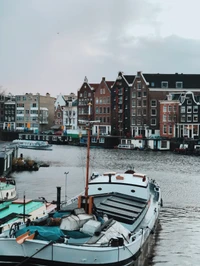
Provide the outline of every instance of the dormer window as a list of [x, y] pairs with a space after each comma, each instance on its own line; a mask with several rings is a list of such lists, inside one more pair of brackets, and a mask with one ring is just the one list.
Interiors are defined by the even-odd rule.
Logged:
[[166, 81], [162, 81], [161, 84], [161, 88], [168, 88], [168, 82]]
[[183, 88], [183, 82], [178, 81], [177, 83], [176, 81], [176, 88]]
[[154, 87], [155, 85], [155, 83], [153, 82], [151, 82], [151, 87]]

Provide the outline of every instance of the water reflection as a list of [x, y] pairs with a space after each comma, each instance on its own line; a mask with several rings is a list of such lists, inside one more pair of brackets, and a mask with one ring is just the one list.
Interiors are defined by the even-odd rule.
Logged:
[[[97, 171], [102, 172], [110, 170], [126, 170], [132, 168], [139, 172], [143, 172], [158, 182], [162, 189], [164, 206], [160, 215], [160, 219], [159, 230], [152, 236], [155, 244], [146, 248], [154, 248], [150, 255], [146, 257], [146, 263], [143, 258], [137, 262], [137, 266], [152, 265], [161, 266], [199, 265], [200, 229], [200, 212], [200, 196], [199, 189], [200, 185], [199, 164], [200, 157], [177, 155], [170, 152], [154, 152], [92, 149], [91, 154], [90, 171]], [[19, 150], [27, 157], [50, 164], [50, 168], [40, 168], [38, 172], [32, 172], [13, 173], [16, 179], [20, 198], [25, 191], [27, 198], [35, 198], [43, 196], [49, 200], [56, 199], [56, 186], [62, 186], [62, 199], [64, 200], [66, 192], [68, 199], [84, 190], [85, 180], [85, 175], [86, 149], [77, 147], [67, 146], [54, 146], [52, 151]], [[66, 179], [65, 172], [69, 172]]]

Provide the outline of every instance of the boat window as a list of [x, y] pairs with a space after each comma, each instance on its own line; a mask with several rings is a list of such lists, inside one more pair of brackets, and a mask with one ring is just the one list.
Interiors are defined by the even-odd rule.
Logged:
[[99, 186], [98, 190], [102, 190], [101, 186], [100, 188]]

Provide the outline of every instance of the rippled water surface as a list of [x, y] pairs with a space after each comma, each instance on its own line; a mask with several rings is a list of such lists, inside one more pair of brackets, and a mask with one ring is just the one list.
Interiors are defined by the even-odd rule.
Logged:
[[[188, 265], [193, 266], [200, 265], [200, 184], [200, 157], [177, 155], [170, 152], [135, 151], [96, 149], [92, 148], [90, 152], [90, 171], [104, 172], [110, 170], [125, 170], [133, 168], [138, 172], [146, 173], [150, 177], [156, 180], [161, 187], [162, 191], [164, 204], [160, 216], [159, 228], [154, 236], [155, 242], [153, 253], [149, 258], [147, 265], [154, 265], [177, 266]], [[16, 178], [19, 197], [22, 197], [25, 191], [26, 198], [35, 198], [43, 196], [48, 200], [56, 200], [56, 187], [61, 186], [62, 199], [73, 197], [84, 190], [85, 178], [86, 148], [75, 147], [71, 146], [55, 146], [52, 151], [20, 150], [24, 157], [47, 163], [51, 166], [45, 168], [41, 168], [36, 172], [27, 172], [15, 173], [12, 175]]]

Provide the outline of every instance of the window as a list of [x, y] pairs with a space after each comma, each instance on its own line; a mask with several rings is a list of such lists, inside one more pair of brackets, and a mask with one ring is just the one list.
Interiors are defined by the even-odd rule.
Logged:
[[141, 116], [141, 109], [139, 107], [137, 110], [137, 115], [140, 116]]
[[135, 98], [136, 96], [136, 92], [133, 91], [132, 94], [132, 98]]
[[37, 107], [37, 105], [38, 104], [34, 103], [33, 102], [32, 107]]
[[146, 115], [147, 114], [147, 110], [145, 109], [143, 109], [143, 115]]
[[151, 82], [151, 87], [154, 87], [155, 85], [155, 83], [153, 82]]
[[193, 106], [193, 113], [198, 113], [198, 106]]
[[168, 133], [171, 134], [172, 134], [172, 125], [169, 125]]
[[163, 117], [163, 122], [166, 122], [166, 114], [164, 114]]
[[136, 123], [136, 122], [135, 118], [132, 118], [132, 125], [135, 125]]
[[167, 110], [167, 106], [164, 105], [163, 108], [163, 112], [166, 112]]
[[147, 93], [146, 91], [143, 91], [143, 97], [146, 97]]
[[166, 140], [162, 140], [161, 143], [161, 148], [167, 148], [167, 141]]
[[181, 81], [177, 82], [176, 83], [176, 88], [183, 88], [183, 82], [179, 82]]
[[157, 110], [155, 109], [151, 109], [151, 114], [152, 116], [156, 116], [157, 114]]
[[137, 106], [141, 106], [141, 100], [138, 100], [137, 102]]
[[185, 106], [181, 106], [181, 113], [185, 113]]
[[171, 122], [172, 120], [172, 115], [170, 113], [168, 116], [168, 121]]
[[96, 108], [96, 114], [100, 113], [99, 112], [99, 108], [97, 106]]
[[170, 104], [168, 107], [168, 112], [171, 112], [172, 110], [172, 106]]
[[151, 120], [151, 125], [156, 125], [156, 120], [157, 119], [153, 118]]
[[191, 113], [192, 111], [192, 106], [187, 106], [187, 113]]
[[87, 98], [87, 91], [84, 91], [84, 98]]
[[138, 82], [137, 85], [137, 89], [140, 90], [141, 88], [141, 82]]
[[134, 99], [132, 102], [132, 107], [135, 107], [136, 105], [136, 101]]
[[96, 99], [96, 104], [98, 104], [99, 100], [98, 101], [98, 96]]
[[193, 122], [198, 122], [198, 115], [196, 113], [193, 117]]
[[192, 122], [192, 116], [191, 115], [187, 115], [187, 122]]
[[163, 134], [167, 134], [167, 126], [165, 125], [163, 125]]
[[146, 107], [146, 100], [143, 100], [143, 107]]
[[157, 104], [156, 100], [151, 100], [151, 105], [152, 107], [156, 107], [157, 105]]
[[176, 105], [173, 106], [173, 111], [176, 112]]
[[190, 105], [192, 104], [192, 100], [190, 98], [188, 101], [187, 99], [187, 104]]
[[107, 107], [107, 112], [109, 115], [110, 111], [110, 107]]
[[162, 81], [161, 84], [161, 88], [168, 88], [168, 82], [166, 81]]
[[140, 97], [141, 97], [142, 94], [140, 90], [138, 93], [137, 91], [137, 96]]
[[181, 122], [185, 122], [185, 115], [181, 115]]
[[132, 110], [132, 114], [134, 117], [136, 113], [136, 109], [134, 107]]

